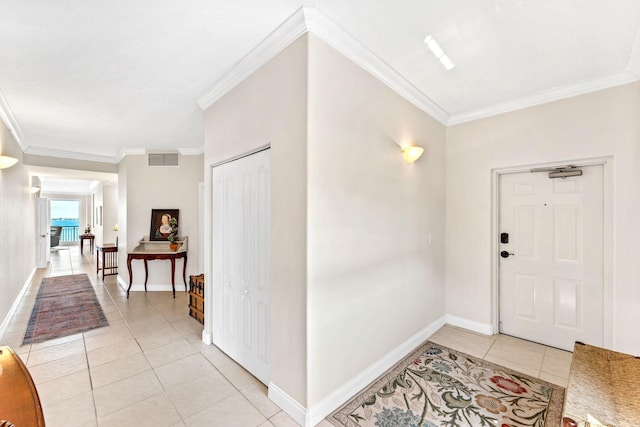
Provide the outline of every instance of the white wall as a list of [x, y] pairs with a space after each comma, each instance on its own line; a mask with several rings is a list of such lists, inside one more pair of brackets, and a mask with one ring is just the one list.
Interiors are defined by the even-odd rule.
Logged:
[[600, 91], [448, 128], [446, 160], [446, 205], [447, 313], [484, 324], [491, 324], [491, 265], [490, 261], [491, 237], [491, 175], [493, 169], [516, 166], [613, 156], [614, 249], [613, 320], [613, 346], [616, 350], [640, 355], [640, 336], [636, 329], [640, 322], [640, 268], [637, 245], [640, 240], [640, 222], [637, 215], [640, 210], [640, 167], [640, 82]]
[[[309, 405], [314, 405], [429, 325], [444, 316], [444, 198], [445, 128], [378, 80], [314, 36], [310, 36], [309, 61], [308, 218], [308, 245]], [[425, 147], [425, 155], [413, 164], [405, 163], [399, 146], [404, 143], [414, 143]]]
[[[0, 205], [2, 209], [2, 220], [0, 220], [0, 233], [1, 239], [0, 250], [0, 335], [2, 333], [14, 304], [36, 268], [35, 259], [35, 197], [29, 194], [30, 179], [28, 172], [24, 166], [22, 151], [5, 125], [0, 120], [0, 154], [11, 156], [19, 159], [19, 163], [11, 168], [0, 170]], [[12, 334], [10, 330], [3, 338], [2, 343], [6, 345], [19, 346], [23, 330]]]
[[[129, 155], [120, 163], [118, 180], [119, 184], [118, 192], [119, 260], [118, 278], [121, 283], [129, 285], [129, 276], [126, 266], [126, 252], [134, 249], [144, 236], [149, 236], [152, 209], [179, 209], [179, 236], [188, 236], [188, 259], [195, 262], [187, 262], [186, 279], [188, 285], [189, 275], [200, 274], [197, 270], [199, 231], [198, 226], [198, 184], [203, 178], [203, 155], [190, 156], [182, 155], [179, 166], [163, 167], [148, 167], [146, 155]], [[154, 261], [148, 263], [149, 271], [148, 288], [156, 290], [171, 290], [171, 263], [167, 261]], [[143, 285], [145, 274], [143, 261], [132, 261], [133, 285]], [[184, 284], [181, 277], [184, 262], [179, 260], [176, 264], [175, 285], [177, 290], [184, 290]], [[111, 230], [114, 224], [105, 224]]]
[[[205, 243], [206, 299], [211, 300], [211, 287], [206, 277], [211, 277], [211, 233], [211, 165], [271, 144], [271, 285], [271, 381], [301, 405], [306, 405], [306, 174], [307, 163], [306, 142], [306, 107], [307, 91], [306, 56], [307, 52], [306, 37], [302, 37], [227, 94], [205, 112], [205, 235], [207, 239]], [[204, 330], [211, 334], [210, 324], [207, 320]], [[205, 320], [212, 319], [211, 311], [206, 311]], [[205, 305], [205, 310], [211, 310], [211, 305]]]
[[[306, 409], [314, 406], [444, 314], [444, 152], [445, 128], [312, 35], [303, 36], [207, 110], [205, 128], [205, 167], [270, 143], [272, 148], [272, 382]], [[412, 166], [402, 160], [399, 143], [414, 142], [426, 147], [426, 155]], [[210, 173], [207, 169], [206, 185], [208, 219], [210, 223]]]
[[118, 223], [118, 187], [117, 183], [108, 183], [102, 185], [103, 203], [103, 241], [109, 243], [115, 242], [118, 232], [113, 230], [114, 226]]

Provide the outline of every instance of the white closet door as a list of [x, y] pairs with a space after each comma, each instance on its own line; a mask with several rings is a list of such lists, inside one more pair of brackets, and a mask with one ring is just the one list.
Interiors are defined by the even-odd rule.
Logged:
[[213, 342], [263, 382], [267, 383], [269, 378], [270, 346], [270, 258], [269, 254], [270, 230], [270, 190], [269, 151], [266, 150], [214, 168], [212, 176], [213, 202], [213, 306]]

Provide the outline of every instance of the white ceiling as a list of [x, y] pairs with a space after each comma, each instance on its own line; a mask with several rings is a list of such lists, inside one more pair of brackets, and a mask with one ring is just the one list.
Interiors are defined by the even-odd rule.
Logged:
[[[46, 197], [69, 194], [80, 195], [90, 195], [100, 182], [104, 185], [117, 185], [118, 175], [113, 173], [104, 173], [92, 171], [88, 171], [65, 169], [37, 166], [28, 166], [30, 175], [36, 177], [39, 182], [41, 190], [41, 196]], [[34, 178], [32, 183], [37, 184]]]
[[[89, 2], [74, 0], [2, 0], [0, 11], [0, 114], [27, 153], [115, 162], [126, 152], [178, 148], [184, 153], [203, 151], [203, 109], [304, 31], [312, 31], [444, 124], [452, 124], [640, 79], [640, 0], [351, 0], [161, 0], [97, 0]], [[436, 39], [457, 67], [447, 72], [422, 42], [428, 33]]]

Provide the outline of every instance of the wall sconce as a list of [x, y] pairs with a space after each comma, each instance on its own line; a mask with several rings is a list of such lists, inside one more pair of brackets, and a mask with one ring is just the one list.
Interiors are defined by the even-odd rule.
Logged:
[[409, 164], [414, 162], [423, 155], [424, 149], [418, 146], [413, 145], [409, 146], [402, 147], [402, 153], [405, 160]]
[[19, 159], [8, 156], [0, 155], [0, 169], [3, 169], [8, 168], [14, 165], [19, 161], [17, 160]]
[[113, 228], [113, 231], [119, 231], [118, 226], [116, 223]]
[[29, 192], [32, 194], [38, 193], [41, 189], [40, 187], [36, 186], [33, 186], [29, 187]]

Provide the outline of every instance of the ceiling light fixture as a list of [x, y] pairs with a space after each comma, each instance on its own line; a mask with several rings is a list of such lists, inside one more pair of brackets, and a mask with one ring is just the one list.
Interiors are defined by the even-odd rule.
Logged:
[[431, 35], [428, 35], [424, 40], [424, 42], [434, 55], [439, 60], [446, 70], [450, 70], [454, 68], [455, 64], [450, 60], [439, 45]]
[[414, 162], [423, 154], [424, 150], [423, 148], [418, 146], [412, 145], [413, 146], [408, 146], [402, 147], [402, 153], [405, 160], [409, 164]]
[[0, 155], [0, 169], [3, 169], [8, 168], [14, 165], [18, 162], [17, 158], [10, 157], [8, 156]]

